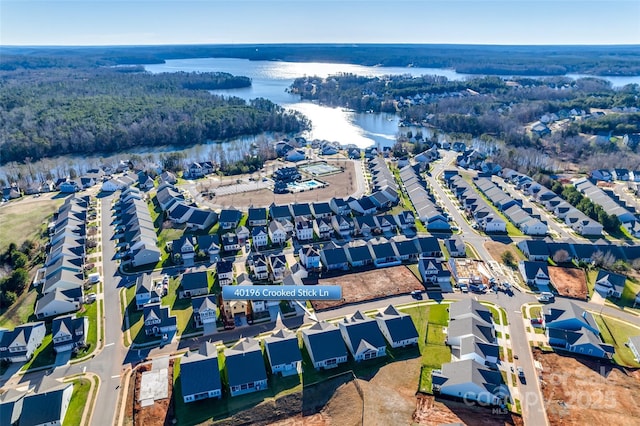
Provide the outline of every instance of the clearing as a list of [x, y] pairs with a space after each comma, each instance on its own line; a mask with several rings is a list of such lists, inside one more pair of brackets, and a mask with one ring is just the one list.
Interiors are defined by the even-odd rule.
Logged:
[[[42, 226], [47, 224], [47, 218], [56, 211], [59, 206], [62, 205], [64, 198], [52, 198], [59, 193], [49, 193], [36, 198], [32, 196], [26, 196], [19, 199], [4, 204], [0, 209], [0, 228], [4, 230], [11, 230], [8, 232], [0, 232], [0, 252], [4, 252], [8, 247], [11, 242], [15, 243], [19, 248], [26, 239], [32, 239], [38, 236], [43, 230]], [[44, 229], [46, 232], [46, 225]]]
[[521, 417], [513, 414], [493, 414], [491, 408], [471, 406], [460, 402], [437, 398], [431, 395], [426, 395], [420, 394], [416, 396], [416, 405], [411, 424], [434, 426], [446, 424], [459, 424], [483, 426], [506, 425], [513, 425], [522, 426], [524, 423]]
[[484, 243], [484, 247], [489, 253], [493, 258], [496, 262], [503, 263], [501, 258], [503, 251], [510, 251], [514, 257], [514, 261], [515, 265], [521, 260], [526, 260], [524, 256], [517, 248], [514, 244], [506, 244], [496, 241], [488, 241]]
[[585, 270], [574, 268], [554, 267], [550, 266], [548, 268], [551, 282], [558, 292], [560, 296], [583, 300], [586, 300], [588, 294]]
[[334, 308], [345, 304], [354, 303], [401, 294], [407, 294], [414, 290], [424, 290], [424, 287], [407, 266], [396, 266], [382, 269], [377, 269], [364, 272], [354, 272], [347, 274], [330, 278], [323, 278], [317, 281], [319, 285], [324, 285], [339, 284], [342, 288], [342, 300], [328, 301], [313, 301], [312, 303], [314, 310], [320, 310]]
[[625, 425], [637, 424], [640, 417], [640, 407], [634, 397], [640, 394], [640, 371], [625, 369], [586, 358], [565, 357], [554, 353], [542, 353], [534, 349], [534, 357], [543, 366], [541, 387], [549, 420], [552, 425], [592, 425], [596, 424]]
[[[279, 205], [300, 202], [310, 202], [327, 201], [334, 197], [347, 197], [357, 191], [357, 181], [355, 168], [353, 161], [341, 161], [335, 163], [338, 167], [344, 167], [344, 171], [339, 173], [318, 178], [329, 185], [325, 187], [292, 194], [276, 194], [270, 189], [262, 189], [250, 192], [217, 196], [210, 200], [206, 197], [203, 198], [202, 204], [212, 208], [222, 208], [233, 206], [236, 208], [245, 209], [250, 206], [269, 206], [272, 202]], [[327, 164], [335, 164], [332, 161]]]

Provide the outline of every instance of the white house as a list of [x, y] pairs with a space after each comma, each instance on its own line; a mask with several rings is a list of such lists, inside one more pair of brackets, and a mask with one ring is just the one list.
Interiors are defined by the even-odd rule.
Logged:
[[415, 326], [410, 316], [400, 312], [390, 304], [385, 310], [376, 314], [375, 319], [383, 335], [389, 344], [394, 348], [417, 344], [419, 336]]
[[375, 320], [364, 315], [359, 311], [357, 311], [348, 319], [346, 318], [338, 324], [342, 336], [349, 350], [356, 361], [361, 361], [386, 356], [386, 342]]
[[268, 235], [265, 228], [261, 226], [253, 228], [251, 232], [252, 234], [252, 240], [254, 248], [258, 249], [262, 247], [266, 247], [268, 244]]
[[271, 240], [272, 244], [284, 244], [288, 238], [288, 235], [282, 223], [278, 221], [272, 220], [269, 224], [268, 228], [268, 232], [270, 240]]
[[272, 373], [279, 373], [283, 376], [287, 376], [301, 373], [302, 356], [298, 344], [298, 339], [295, 333], [285, 329], [280, 329], [264, 340], [265, 348], [271, 369]]

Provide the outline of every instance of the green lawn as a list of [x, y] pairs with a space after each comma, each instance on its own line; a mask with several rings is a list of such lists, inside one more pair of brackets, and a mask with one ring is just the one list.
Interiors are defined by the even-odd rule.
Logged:
[[77, 353], [76, 357], [79, 358], [83, 357], [89, 354], [95, 350], [97, 346], [98, 335], [97, 331], [98, 311], [98, 307], [99, 303], [97, 301], [90, 304], [83, 305], [83, 310], [77, 313], [77, 317], [88, 317], [89, 326], [88, 331], [86, 338], [86, 342], [89, 347], [85, 350], [81, 351]]
[[423, 282], [422, 277], [419, 271], [418, 264], [409, 264], [411, 265], [407, 265], [407, 267], [413, 274], [421, 283]]
[[481, 304], [488, 308], [491, 312], [493, 321], [497, 324], [500, 325], [507, 325], [506, 312], [500, 312], [504, 310], [502, 309], [498, 309], [492, 304], [481, 302]]
[[81, 378], [73, 380], [73, 393], [63, 423], [66, 426], [80, 426], [84, 409], [88, 402], [88, 396], [91, 385], [90, 380], [85, 378]]
[[445, 345], [446, 334], [442, 331], [446, 326], [448, 322], [447, 304], [439, 304], [435, 305], [423, 306], [405, 309], [403, 311], [411, 316], [418, 331], [419, 335], [418, 344], [422, 359], [419, 387], [421, 391], [431, 393], [431, 371], [435, 369], [440, 369], [443, 364], [451, 361], [451, 353], [449, 347]]
[[[134, 285], [126, 290], [126, 310], [129, 321], [129, 331], [132, 341], [136, 343], [142, 343], [146, 342], [146, 337], [142, 329], [144, 323], [141, 309], [139, 312], [136, 308], [135, 299], [135, 292], [136, 286]], [[125, 344], [127, 343], [127, 339], [125, 339]]]
[[[191, 333], [197, 331], [194, 323], [192, 319], [193, 310], [191, 302], [191, 298], [186, 298], [180, 299], [178, 296], [178, 289], [180, 285], [180, 279], [172, 277], [169, 282], [168, 295], [162, 298], [162, 305], [169, 306], [171, 310], [171, 314], [177, 316], [177, 334], [179, 335]], [[213, 271], [208, 272], [209, 289], [211, 290], [214, 282]]]
[[625, 344], [630, 337], [640, 335], [640, 328], [608, 316], [594, 315], [602, 336], [603, 341], [615, 347], [614, 361], [619, 365], [636, 368], [640, 367], [640, 363], [636, 362], [632, 352]]
[[46, 333], [41, 345], [37, 348], [32, 357], [21, 369], [21, 371], [25, 371], [50, 365], [55, 362], [56, 355], [54, 351], [51, 330], [51, 324], [49, 323], [46, 327]]
[[465, 254], [467, 258], [472, 259], [478, 259], [478, 258], [474, 249], [472, 249], [470, 245], [467, 243], [465, 243]]
[[34, 312], [36, 300], [39, 292], [31, 286], [29, 291], [22, 294], [16, 301], [16, 302], [3, 312], [0, 316], [0, 327], [12, 329], [19, 325], [35, 320]]

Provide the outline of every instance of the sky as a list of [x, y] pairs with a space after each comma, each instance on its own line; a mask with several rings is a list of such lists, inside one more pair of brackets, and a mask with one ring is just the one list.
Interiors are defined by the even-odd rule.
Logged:
[[0, 45], [147, 45], [170, 44], [313, 43], [425, 43], [531, 45], [560, 44], [640, 44], [640, 0], [501, 0], [497, 1], [475, 0], [267, 0], [260, 1], [240, 0], [112, 0], [108, 1], [98, 0], [0, 0]]

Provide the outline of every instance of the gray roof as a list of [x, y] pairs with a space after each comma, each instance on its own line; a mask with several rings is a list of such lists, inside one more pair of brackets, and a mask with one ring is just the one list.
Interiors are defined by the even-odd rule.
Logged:
[[36, 425], [58, 421], [62, 422], [65, 419], [61, 419], [62, 401], [63, 392], [67, 388], [74, 385], [68, 383], [44, 392], [26, 396], [23, 401], [22, 413], [20, 419], [20, 425]]
[[200, 271], [198, 272], [194, 272], [184, 273], [181, 280], [181, 285], [184, 290], [208, 289], [208, 275], [207, 271]]
[[484, 358], [491, 357], [499, 358], [499, 346], [495, 344], [484, 342], [478, 339], [474, 336], [469, 336], [461, 339], [460, 346], [460, 355], [462, 355], [475, 352], [477, 354]]
[[347, 351], [339, 329], [330, 323], [324, 322], [318, 322], [309, 328], [302, 330], [303, 335], [306, 335], [314, 356], [316, 362], [328, 359], [343, 357], [347, 357]]
[[475, 318], [469, 317], [450, 321], [447, 330], [448, 337], [461, 337], [469, 335], [472, 335], [484, 342], [490, 343], [494, 342], [495, 338], [491, 326], [483, 321], [479, 321]]
[[265, 339], [265, 349], [267, 350], [271, 365], [274, 366], [290, 363], [303, 360], [300, 352], [297, 335], [287, 329], [282, 329]]
[[471, 299], [467, 299], [459, 301], [449, 304], [449, 315], [450, 319], [455, 319], [468, 313], [472, 313], [482, 319], [486, 322], [490, 324], [492, 323], [492, 315], [490, 310], [479, 302], [475, 300]]
[[194, 311], [200, 312], [207, 309], [211, 309], [215, 310], [217, 307], [216, 303], [217, 297], [214, 295], [206, 295], [192, 298], [192, 306]]
[[243, 338], [232, 348], [225, 349], [226, 364], [229, 386], [236, 386], [247, 383], [252, 383], [256, 381], [267, 380], [266, 371], [261, 349], [258, 341], [253, 338]]
[[356, 311], [351, 318], [347, 319], [345, 318], [344, 322], [339, 323], [339, 327], [346, 329], [351, 345], [355, 352], [357, 350], [364, 341], [375, 348], [386, 347], [386, 342], [375, 320], [364, 315], [360, 311]]
[[459, 361], [446, 363], [442, 365], [440, 377], [433, 376], [433, 382], [441, 385], [452, 386], [469, 383], [471, 382], [485, 389], [491, 393], [496, 393], [502, 382], [502, 378], [499, 371], [490, 370], [473, 360], [463, 360]]
[[418, 333], [414, 324], [410, 316], [399, 312], [390, 304], [384, 311], [377, 314], [375, 319], [378, 321], [383, 321], [386, 325], [392, 340], [395, 341], [399, 341], [411, 339], [418, 337]]
[[221, 384], [216, 345], [210, 342], [204, 342], [198, 353], [189, 351], [180, 361], [180, 378], [183, 395], [192, 395], [218, 389], [221, 389]]

